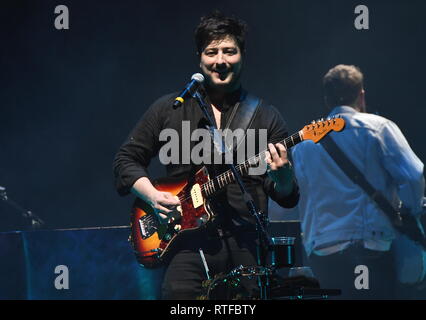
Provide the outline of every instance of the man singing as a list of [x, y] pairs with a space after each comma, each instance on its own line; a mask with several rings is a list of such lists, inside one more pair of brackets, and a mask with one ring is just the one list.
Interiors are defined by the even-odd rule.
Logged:
[[[256, 236], [254, 220], [251, 216], [237, 184], [233, 183], [227, 186], [224, 191], [209, 199], [215, 215], [214, 223], [209, 223], [197, 233], [181, 239], [177, 252], [168, 260], [162, 288], [162, 299], [194, 299], [202, 294], [202, 281], [206, 279], [206, 274], [199, 250], [203, 251], [211, 276], [223, 272], [227, 273], [239, 265], [250, 266], [256, 265]], [[157, 155], [165, 142], [159, 139], [162, 129], [175, 129], [182, 136], [182, 122], [189, 121], [191, 132], [200, 128], [205, 128], [207, 122], [195, 99], [186, 99], [181, 107], [172, 108], [177, 92], [163, 96], [151, 105], [119, 150], [114, 159], [114, 171], [117, 190], [121, 196], [131, 192], [149, 204], [155, 211], [160, 219], [166, 219], [181, 203], [169, 193], [157, 190], [152, 184], [147, 171], [151, 158]], [[195, 31], [195, 41], [200, 61], [200, 69], [205, 78], [205, 99], [208, 105], [208, 109], [218, 128], [226, 128], [234, 112], [238, 113], [248, 93], [241, 87], [241, 76], [245, 53], [246, 24], [238, 19], [216, 12], [203, 18]], [[267, 214], [268, 195], [283, 207], [292, 207], [297, 204], [299, 195], [291, 166], [287, 158], [287, 153], [283, 145], [275, 142], [284, 140], [288, 133], [286, 125], [277, 109], [261, 100], [250, 124], [250, 129], [267, 129], [267, 142], [273, 142], [264, 147], [269, 149], [266, 159], [268, 166], [267, 173], [245, 176], [243, 180], [248, 191], [263, 214]], [[203, 165], [195, 165], [191, 159], [190, 163], [165, 163], [168, 177], [192, 176]], [[207, 166], [211, 177], [223, 171], [227, 167], [212, 160]], [[245, 286], [250, 295], [255, 290], [256, 282], [248, 282]], [[231, 122], [230, 129], [237, 129], [239, 125]], [[196, 143], [191, 141], [191, 150]]]

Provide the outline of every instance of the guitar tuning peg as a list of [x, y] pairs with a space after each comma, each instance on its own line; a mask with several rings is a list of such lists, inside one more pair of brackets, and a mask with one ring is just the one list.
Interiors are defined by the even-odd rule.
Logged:
[[311, 124], [315, 124], [316, 122], [317, 121], [313, 120], [312, 119]]
[[324, 118], [320, 118], [322, 119], [319, 121], [323, 122], [324, 120]]

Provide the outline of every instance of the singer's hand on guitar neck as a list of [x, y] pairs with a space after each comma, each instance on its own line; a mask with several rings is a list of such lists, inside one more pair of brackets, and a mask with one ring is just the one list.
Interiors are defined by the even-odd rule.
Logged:
[[139, 197], [148, 203], [153, 208], [155, 212], [162, 222], [167, 222], [169, 218], [172, 213], [178, 211], [178, 206], [180, 206], [180, 201], [174, 196], [171, 193], [157, 190], [152, 184], [148, 178], [142, 177], [136, 181], [132, 188], [132, 193]]

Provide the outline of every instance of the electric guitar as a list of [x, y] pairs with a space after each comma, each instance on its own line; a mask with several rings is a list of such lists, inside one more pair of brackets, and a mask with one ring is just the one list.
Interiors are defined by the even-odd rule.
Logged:
[[[177, 179], [166, 178], [155, 180], [153, 184], [157, 190], [169, 192], [180, 200], [180, 205], [175, 213], [171, 214], [167, 223], [160, 222], [152, 207], [144, 201], [138, 198], [134, 201], [131, 217], [131, 234], [129, 240], [132, 244], [137, 259], [140, 264], [148, 268], [153, 268], [161, 265], [167, 255], [171, 250], [181, 234], [193, 232], [210, 222], [214, 216], [209, 204], [209, 198], [229, 184], [235, 181], [234, 174], [229, 170], [213, 178], [209, 177], [207, 170], [204, 166], [190, 179]], [[341, 117], [321, 121], [313, 122], [294, 134], [279, 142], [283, 144], [287, 150], [305, 140], [310, 140], [316, 143], [332, 131], [342, 131], [346, 122]], [[236, 166], [237, 171], [242, 175], [246, 175], [251, 167], [256, 166], [265, 158], [266, 150]]]

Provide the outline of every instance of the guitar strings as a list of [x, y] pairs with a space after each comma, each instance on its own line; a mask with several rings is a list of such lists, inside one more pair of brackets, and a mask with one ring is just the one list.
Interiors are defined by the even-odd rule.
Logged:
[[[241, 173], [243, 172], [242, 167], [246, 168], [246, 166], [250, 166], [250, 162], [254, 160], [258, 161], [262, 161], [261, 157], [266, 155], [267, 150], [265, 150], [254, 156], [248, 159], [242, 163], [235, 166], [237, 170]], [[234, 173], [229, 170], [227, 170], [227, 171], [219, 175], [214, 179], [218, 180], [222, 178], [226, 180], [225, 176], [227, 175], [231, 178], [230, 179], [234, 180]], [[299, 133], [296, 133], [291, 136], [277, 142], [270, 142], [274, 144], [279, 143], [284, 143], [284, 144], [287, 150], [287, 146], [291, 141], [293, 144], [292, 137]], [[179, 201], [183, 202], [188, 200], [192, 197], [190, 195], [188, 196], [186, 192], [185, 194], [184, 194], [180, 197], [178, 197]], [[201, 186], [201, 189], [205, 194], [207, 189], [207, 184], [214, 180], [208, 180], [210, 181], [205, 183]], [[213, 185], [214, 187], [214, 182]]]
[[[266, 154], [266, 150], [262, 152], [255, 156], [250, 158], [242, 163], [235, 166], [237, 170], [241, 173], [243, 173], [242, 168], [242, 167], [246, 168], [246, 163], [249, 167], [251, 161], [257, 158], [260, 158], [265, 152]], [[230, 177], [231, 181], [235, 178], [233, 173], [229, 170], [219, 175], [214, 179], [218, 180], [222, 178], [226, 180], [225, 176], [227, 175]], [[178, 197], [181, 202], [188, 200], [192, 197], [191, 196], [187, 196], [187, 192], [180, 197]], [[209, 180], [209, 181], [201, 185], [201, 189], [205, 194], [207, 189], [207, 184], [212, 182], [214, 180]], [[213, 184], [214, 186], [214, 181]]]
[[[292, 135], [284, 139], [277, 142], [269, 142], [274, 144], [279, 143], [283, 143], [287, 150], [296, 144], [303, 141], [303, 137], [300, 133], [300, 130]], [[227, 170], [227, 171], [219, 175], [215, 178], [210, 180], [207, 182], [201, 185], [201, 190], [205, 193], [207, 193], [207, 184], [213, 183], [213, 190], [214, 188], [214, 179], [218, 181], [223, 178], [226, 182], [226, 174], [231, 178], [231, 181], [235, 179], [233, 172], [231, 170]], [[265, 154], [269, 150], [264, 150], [258, 154], [248, 159], [242, 163], [235, 166], [237, 170], [243, 174], [242, 167], [246, 168], [246, 165], [250, 167], [250, 161], [254, 160], [258, 161], [265, 160], [259, 158]], [[189, 200], [192, 197], [186, 193], [177, 198], [182, 202]], [[327, 120], [327, 124], [325, 120], [321, 122], [323, 125], [330, 125], [330, 120]], [[321, 123], [317, 123], [318, 126]], [[212, 194], [216, 191], [215, 189]], [[333, 125], [335, 122], [333, 120]], [[287, 146], [290, 145], [290, 147]]]

